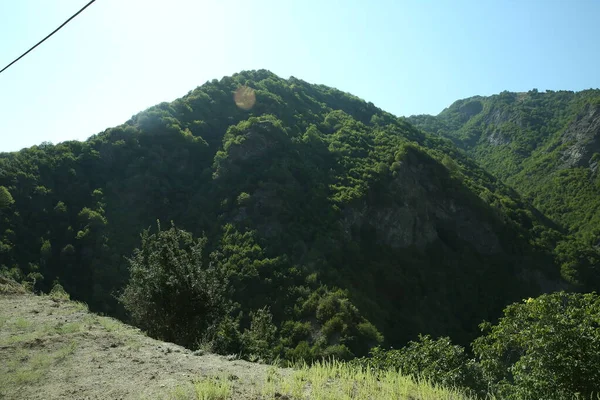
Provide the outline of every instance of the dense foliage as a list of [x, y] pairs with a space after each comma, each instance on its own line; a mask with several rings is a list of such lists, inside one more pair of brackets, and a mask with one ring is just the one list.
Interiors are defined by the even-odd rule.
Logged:
[[[557, 265], [571, 262], [580, 252], [564, 260], [553, 254], [557, 244], [566, 242], [559, 228], [511, 190], [479, 167], [449, 140], [417, 130], [404, 119], [395, 117], [349, 94], [294, 78], [284, 80], [266, 71], [251, 71], [209, 82], [171, 103], [163, 103], [138, 114], [121, 126], [110, 128], [85, 142], [47, 143], [10, 154], [0, 154], [0, 270], [47, 292], [57, 279], [74, 298], [88, 302], [92, 309], [130, 318], [153, 334], [191, 346], [209, 345], [217, 351], [242, 353], [247, 358], [309, 360], [329, 355], [344, 359], [367, 354], [372, 347], [382, 344], [400, 346], [422, 334], [448, 337], [465, 346], [477, 335], [479, 322], [497, 318], [506, 304], [565, 286]], [[175, 224], [167, 231], [139, 233], [158, 221]], [[580, 263], [572, 264], [573, 274], [581, 274]], [[121, 294], [128, 313], [115, 300]], [[236, 92], [244, 98], [236, 105]]]
[[475, 356], [469, 356], [463, 347], [451, 343], [450, 339], [445, 337], [434, 340], [428, 336], [421, 336], [418, 341], [412, 341], [405, 347], [399, 350], [374, 348], [369, 357], [354, 359], [353, 364], [378, 370], [395, 369], [418, 378], [424, 378], [431, 382], [458, 388], [480, 398], [487, 398], [490, 394], [503, 399], [551, 399], [594, 398], [599, 394], [600, 370], [600, 297], [595, 294], [573, 294], [559, 292], [515, 303], [505, 308], [503, 317], [494, 325], [488, 322], [481, 324], [482, 334], [472, 344]]
[[562, 91], [539, 92], [535, 89], [525, 93], [504, 92], [490, 97], [475, 97], [457, 101], [437, 116], [420, 115], [411, 117], [410, 122], [425, 130], [450, 139], [460, 147], [464, 149], [489, 171], [514, 188], [560, 226], [570, 237], [556, 248], [556, 255], [560, 258], [563, 276], [584, 289], [598, 290], [600, 286], [600, 271], [597, 266], [600, 259], [598, 248], [600, 241], [600, 181], [598, 177], [598, 162], [600, 158], [600, 90], [588, 90], [580, 92]]
[[372, 349], [369, 357], [364, 357], [353, 360], [352, 364], [377, 370], [384, 370], [395, 369], [403, 374], [410, 375], [416, 378], [424, 378], [431, 382], [449, 387], [458, 388], [475, 396], [485, 396], [488, 392], [488, 387], [484, 379], [482, 369], [479, 363], [467, 353], [463, 347], [452, 343], [449, 337], [442, 337], [435, 340], [428, 336], [419, 335], [419, 341], [411, 341], [404, 348], [385, 350], [379, 347]]
[[485, 335], [473, 342], [473, 347], [480, 360], [487, 379], [495, 386], [495, 390], [503, 397], [530, 399], [538, 398], [571, 399], [576, 393], [583, 398], [589, 398], [599, 393], [600, 370], [600, 297], [594, 294], [569, 294], [561, 292], [528, 299], [521, 303], [513, 304], [505, 309], [503, 318], [494, 326], [488, 323], [481, 325]]
[[225, 280], [213, 266], [205, 267], [202, 253], [207, 239], [194, 240], [191, 234], [173, 227], [166, 231], [162, 231], [159, 224], [157, 233], [151, 235], [147, 230], [142, 233], [141, 249], [136, 249], [130, 260], [130, 280], [121, 297], [135, 324], [141, 327], [151, 335], [171, 342], [175, 341], [192, 348], [197, 342], [199, 332], [204, 332], [227, 311], [227, 303], [225, 299]]

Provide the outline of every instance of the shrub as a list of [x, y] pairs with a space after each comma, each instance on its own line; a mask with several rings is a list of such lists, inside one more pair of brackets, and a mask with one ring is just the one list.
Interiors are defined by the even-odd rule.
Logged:
[[410, 375], [416, 378], [425, 378], [431, 382], [449, 387], [456, 387], [469, 390], [475, 394], [485, 394], [486, 386], [479, 366], [475, 360], [469, 358], [463, 347], [452, 344], [449, 338], [442, 337], [435, 340], [428, 336], [419, 335], [419, 341], [412, 341], [402, 349], [396, 350], [384, 350], [379, 347], [372, 349], [370, 357], [357, 359], [355, 362], [361, 365], [379, 370], [395, 369], [406, 375]]
[[206, 242], [206, 238], [196, 239], [189, 233], [172, 226], [169, 230], [163, 231], [158, 223], [158, 233], [152, 234], [147, 230], [142, 233], [141, 248], [135, 250], [129, 261], [131, 278], [120, 299], [136, 324], [153, 336], [189, 347], [194, 346], [210, 326], [216, 325], [228, 313], [224, 294], [225, 282], [216, 269], [211, 266], [204, 266], [202, 253]]
[[11, 194], [6, 187], [2, 186], [0, 186], [0, 209], [5, 208], [13, 204], [14, 200]]
[[249, 356], [252, 360], [272, 361], [274, 357], [274, 352], [273, 348], [275, 343], [275, 336], [277, 329], [272, 321], [272, 317], [269, 308], [265, 307], [250, 313], [251, 321], [249, 329], [246, 329], [242, 335], [242, 342], [245, 355]]
[[481, 327], [487, 333], [474, 341], [473, 348], [479, 358], [488, 380], [495, 383], [496, 390], [502, 398], [538, 398], [569, 399], [577, 396], [588, 398], [598, 393], [598, 384], [600, 377], [600, 297], [595, 294], [571, 294], [560, 292], [531, 299], [508, 306], [504, 311], [504, 315], [495, 326], [485, 322]]
[[57, 301], [66, 301], [70, 300], [70, 296], [65, 290], [61, 284], [57, 281], [58, 282], [55, 282], [49, 294], [50, 298]]

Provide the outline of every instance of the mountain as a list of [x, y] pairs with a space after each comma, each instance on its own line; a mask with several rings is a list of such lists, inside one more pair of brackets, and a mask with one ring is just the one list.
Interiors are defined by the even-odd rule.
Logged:
[[[557, 247], [559, 258], [563, 258], [563, 274], [593, 290], [600, 289], [598, 249], [600, 245], [600, 179], [598, 175], [598, 162], [600, 158], [600, 90], [540, 92], [534, 89], [526, 93], [503, 92], [497, 95], [486, 97], [477, 96], [457, 101], [437, 116], [421, 115], [409, 117], [409, 121], [419, 128], [451, 140], [487, 170], [517, 191], [559, 226], [561, 231], [570, 236], [569, 240]], [[579, 276], [571, 270], [575, 258], [580, 259], [576, 262], [587, 264], [587, 272]]]
[[[262, 329], [270, 341], [252, 342], [274, 357], [297, 359], [333, 355], [344, 359], [363, 354], [379, 342], [398, 347], [419, 334], [448, 335], [463, 345], [476, 337], [480, 321], [497, 319], [505, 304], [567, 286], [560, 272], [561, 261], [553, 249], [567, 239], [559, 227], [515, 192], [476, 164], [444, 135], [462, 143], [447, 131], [441, 135], [425, 133], [407, 122], [345, 92], [293, 78], [282, 79], [265, 70], [244, 72], [206, 83], [174, 102], [156, 105], [84, 142], [47, 143], [17, 152], [0, 154], [0, 267], [5, 274], [45, 292], [58, 280], [75, 299], [87, 302], [93, 310], [127, 318], [116, 297], [123, 293], [131, 295], [130, 307], [154, 301], [175, 313], [131, 314], [135, 322], [157, 336], [194, 348], [201, 345], [210, 331], [226, 352], [243, 352], [243, 342]], [[208, 282], [214, 283], [201, 297], [219, 306], [206, 319], [204, 305], [185, 299]], [[157, 298], [139, 300], [148, 294], [133, 289], [137, 281], [154, 288]], [[171, 276], [192, 263], [199, 266], [177, 277], [187, 285], [184, 292]], [[482, 100], [472, 100], [463, 108], [469, 115], [484, 107]], [[445, 118], [429, 118], [446, 127]], [[168, 292], [184, 300], [176, 305]], [[184, 337], [175, 326], [193, 333]], [[152, 279], [165, 279], [159, 287]], [[151, 263], [158, 269], [142, 269]]]

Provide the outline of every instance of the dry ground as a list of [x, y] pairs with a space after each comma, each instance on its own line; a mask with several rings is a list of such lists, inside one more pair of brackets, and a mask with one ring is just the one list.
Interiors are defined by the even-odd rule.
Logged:
[[89, 312], [86, 305], [68, 300], [65, 292], [39, 296], [26, 293], [23, 287], [0, 276], [0, 399], [91, 399], [256, 400], [363, 400], [395, 399], [418, 400], [471, 400], [462, 393], [403, 376], [394, 370], [375, 372], [332, 361], [291, 370], [237, 360], [231, 357], [194, 353], [182, 347], [149, 338], [139, 330], [111, 318], [99, 316]]
[[204, 379], [229, 380], [233, 389], [230, 398], [249, 399], [259, 397], [260, 387], [271, 367], [214, 355], [197, 355], [179, 346], [151, 339], [138, 330], [111, 318], [103, 317], [90, 313], [85, 305], [55, 298], [21, 293], [0, 294], [0, 399], [176, 399], [195, 398], [193, 382]]

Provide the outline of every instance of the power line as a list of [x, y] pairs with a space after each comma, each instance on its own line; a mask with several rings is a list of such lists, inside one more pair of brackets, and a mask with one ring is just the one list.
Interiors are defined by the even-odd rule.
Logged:
[[67, 20], [52, 32], [24, 53], [1, 70], [0, 69], [0, 74], [18, 61], [41, 44], [57, 32], [73, 19], [76, 17], [88, 7], [97, 0], [92, 0], [88, 3], [76, 13]]

